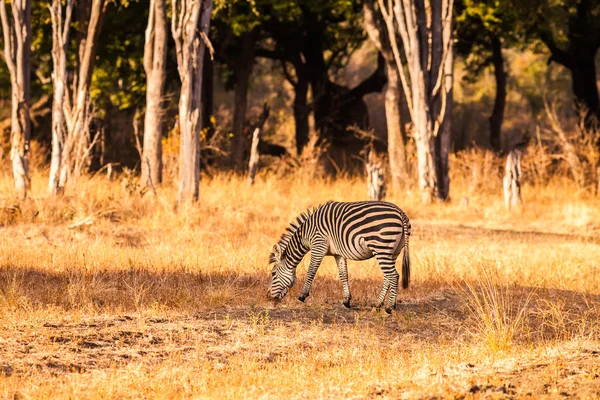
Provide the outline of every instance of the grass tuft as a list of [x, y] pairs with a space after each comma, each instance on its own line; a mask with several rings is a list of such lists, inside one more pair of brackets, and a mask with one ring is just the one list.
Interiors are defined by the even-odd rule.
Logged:
[[474, 325], [468, 329], [472, 335], [483, 343], [492, 354], [511, 350], [516, 338], [524, 333], [523, 328], [529, 312], [528, 308], [535, 290], [528, 290], [524, 296], [516, 286], [503, 281], [497, 268], [492, 267], [484, 262], [472, 267], [472, 279], [464, 280], [463, 285], [458, 286], [458, 291], [462, 296], [467, 310], [472, 314], [476, 321]]

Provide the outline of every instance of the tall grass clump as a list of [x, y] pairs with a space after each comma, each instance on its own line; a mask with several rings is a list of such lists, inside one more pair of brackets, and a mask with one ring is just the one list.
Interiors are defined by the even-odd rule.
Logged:
[[456, 288], [459, 295], [463, 298], [465, 307], [474, 319], [474, 324], [466, 328], [476, 340], [480, 340], [492, 354], [510, 350], [516, 338], [524, 332], [525, 320], [528, 314], [528, 306], [533, 294], [532, 290], [523, 297], [520, 293], [517, 286], [502, 280], [497, 269], [484, 262], [476, 266], [471, 265], [472, 278], [464, 280], [461, 285]]

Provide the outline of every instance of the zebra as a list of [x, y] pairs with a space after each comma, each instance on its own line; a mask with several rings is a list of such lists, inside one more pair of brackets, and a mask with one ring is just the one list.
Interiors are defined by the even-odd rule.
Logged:
[[298, 299], [302, 302], [308, 297], [313, 280], [323, 258], [329, 254], [335, 257], [343, 287], [343, 306], [350, 308], [351, 295], [348, 282], [347, 260], [367, 260], [375, 256], [384, 274], [383, 286], [376, 306], [378, 310], [383, 306], [386, 295], [389, 291], [385, 312], [389, 314], [396, 306], [399, 276], [395, 266], [396, 260], [403, 248], [402, 271], [402, 285], [404, 289], [408, 288], [410, 279], [409, 239], [411, 232], [411, 224], [406, 214], [397, 205], [387, 202], [373, 201], [351, 202], [338, 202], [330, 201], [314, 209], [310, 209], [300, 214], [290, 225], [277, 244], [273, 248], [268, 261], [274, 265], [271, 272], [271, 280], [268, 293], [271, 299], [277, 302], [281, 300], [295, 283], [297, 266], [310, 249], [311, 257], [305, 284]]

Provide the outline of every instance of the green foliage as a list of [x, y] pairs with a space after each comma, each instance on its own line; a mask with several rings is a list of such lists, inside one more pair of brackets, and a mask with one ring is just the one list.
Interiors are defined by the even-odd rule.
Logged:
[[510, 9], [518, 18], [517, 22], [520, 29], [530, 37], [540, 39], [548, 45], [555, 45], [565, 51], [578, 51], [572, 46], [579, 47], [583, 44], [592, 47], [600, 45], [600, 3], [595, 0], [505, 0], [506, 8]]
[[251, 31], [260, 24], [263, 18], [256, 6], [256, 1], [238, 0], [231, 1], [227, 0], [215, 0], [213, 7], [213, 18], [220, 21], [229, 27], [233, 34], [238, 37], [242, 35], [243, 33]]
[[465, 57], [466, 67], [473, 74], [467, 74], [468, 79], [475, 79], [483, 69], [489, 65], [492, 60], [491, 43], [492, 37], [498, 38], [507, 46], [523, 46], [525, 42], [525, 36], [519, 21], [519, 17], [513, 8], [506, 1], [494, 0], [463, 0], [456, 5], [457, 14], [456, 19], [456, 33], [458, 41], [455, 48], [458, 54]]
[[122, 2], [108, 9], [100, 39], [100, 44], [97, 51], [96, 64], [92, 78], [91, 95], [101, 116], [108, 107], [115, 107], [122, 110], [144, 107], [146, 82], [143, 64], [143, 55], [145, 38], [143, 33], [146, 27], [148, 14], [148, 4], [139, 2]]
[[[301, 57], [307, 46], [313, 45], [322, 48], [326, 65], [331, 68], [332, 72], [346, 64], [349, 57], [366, 38], [363, 31], [361, 6], [358, 1], [344, 0], [321, 1], [317, 0], [232, 0], [216, 0], [214, 4], [213, 19], [211, 27], [212, 39], [217, 51], [217, 62], [221, 65], [230, 87], [235, 84], [234, 68], [238, 61], [241, 50], [241, 37], [245, 34], [251, 32], [255, 35], [255, 42], [259, 48], [270, 50], [277, 54], [274, 58], [287, 61]], [[306, 43], [308, 31], [319, 31], [319, 43]]]

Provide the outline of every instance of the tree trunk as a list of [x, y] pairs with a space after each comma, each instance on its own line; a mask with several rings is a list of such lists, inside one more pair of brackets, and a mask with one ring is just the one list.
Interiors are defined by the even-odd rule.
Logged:
[[594, 21], [594, 16], [597, 12], [597, 1], [581, 0], [576, 7], [576, 14], [570, 17], [568, 21], [567, 36], [567, 47], [561, 48], [558, 41], [550, 29], [542, 23], [539, 30], [540, 39], [546, 44], [551, 53], [550, 62], [555, 61], [569, 69], [572, 77], [572, 87], [576, 102], [576, 107], [582, 111], [583, 121], [587, 129], [597, 129], [600, 121], [600, 100], [597, 86], [595, 60], [598, 47], [597, 33], [598, 29]]
[[9, 20], [6, 10], [5, 0], [1, 0], [0, 5], [0, 13], [4, 42], [4, 57], [9, 71], [11, 82], [11, 159], [16, 192], [19, 199], [26, 199], [30, 185], [29, 170], [29, 153], [31, 124], [29, 112], [30, 98], [30, 67], [31, 25], [30, 21], [31, 11], [31, 0], [13, 0], [11, 4], [12, 18]]
[[444, 115], [439, 132], [435, 138], [436, 144], [435, 158], [436, 164], [437, 192], [437, 197], [440, 201], [448, 199], [450, 190], [449, 171], [449, 155], [451, 144], [452, 121], [453, 87], [453, 55], [451, 51], [446, 57], [443, 67], [443, 81], [441, 89], [445, 92], [445, 110], [440, 110], [440, 115]]
[[[89, 164], [91, 149], [93, 142], [90, 130], [90, 124], [92, 119], [91, 108], [90, 89], [91, 79], [93, 71], [98, 40], [109, 0], [92, 0], [89, 17], [86, 22], [87, 29], [86, 36], [80, 36], [78, 65], [77, 70], [73, 72], [74, 79], [73, 90], [70, 96], [64, 96], [65, 105], [63, 109], [67, 130], [62, 151], [62, 158], [60, 164], [59, 189], [63, 192], [69, 180], [74, 180], [81, 174], [84, 167]], [[78, 13], [85, 8], [85, 4], [78, 4]]]
[[572, 75], [572, 85], [574, 94], [576, 98], [578, 108], [583, 108], [582, 112], [585, 118], [586, 126], [591, 127], [600, 120], [600, 100], [596, 80], [595, 50], [588, 55], [584, 55], [574, 61], [571, 71]]
[[206, 137], [209, 141], [213, 136], [215, 131], [214, 120], [212, 119], [214, 114], [214, 79], [213, 62], [210, 52], [205, 52], [204, 58], [202, 90], [203, 91], [202, 98], [202, 129], [206, 129]]
[[492, 51], [492, 59], [496, 84], [496, 95], [492, 113], [489, 119], [490, 127], [490, 143], [492, 148], [496, 153], [500, 153], [502, 151], [501, 128], [502, 126], [506, 101], [506, 89], [507, 79], [504, 67], [504, 60], [502, 54], [502, 47], [501, 42], [498, 36], [492, 35], [491, 39]]
[[387, 129], [388, 154], [393, 187], [397, 190], [407, 181], [407, 173], [405, 144], [402, 133], [401, 122], [401, 104], [402, 92], [397, 71], [394, 67], [393, 62], [388, 64], [387, 75], [388, 85], [385, 94], [385, 109]]
[[505, 175], [503, 180], [505, 204], [507, 210], [521, 206], [522, 204], [520, 185], [521, 171], [521, 166], [520, 164], [522, 156], [522, 151], [519, 149], [514, 149], [507, 154], [505, 169]]
[[202, 70], [205, 50], [212, 8], [212, 0], [193, 0], [186, 2], [173, 1], [172, 24], [172, 31], [176, 46], [178, 70], [181, 81], [181, 90], [179, 103], [180, 149], [179, 185], [177, 202], [179, 206], [184, 203], [197, 201], [199, 197], [200, 163], [201, 98], [202, 88]]
[[323, 50], [323, 39], [325, 27], [319, 20], [318, 15], [304, 6], [303, 13], [306, 29], [305, 35], [306, 35], [302, 51], [309, 80], [312, 94], [313, 112], [315, 124], [315, 128], [319, 130], [321, 137], [331, 137], [331, 126], [333, 91], [329, 84], [328, 70], [325, 61]]
[[[449, 138], [452, 97], [451, 89], [452, 83], [452, 0], [430, 0], [427, 5], [425, 0], [415, 0], [411, 2], [395, 0], [393, 4], [378, 0], [379, 9], [393, 53], [395, 63], [406, 98], [414, 127], [414, 134], [418, 157], [419, 185], [424, 203], [430, 203], [435, 196], [440, 200], [446, 200], [449, 193], [448, 162], [447, 158], [450, 145]], [[401, 59], [401, 48], [405, 56], [406, 62]]]
[[142, 170], [142, 183], [150, 187], [160, 184], [162, 180], [162, 149], [163, 113], [162, 104], [164, 87], [166, 76], [167, 29], [166, 0], [151, 0], [150, 5], [148, 24], [146, 31], [144, 58], [144, 65], [147, 79], [146, 102], [146, 109], [144, 125], [144, 129]]
[[309, 139], [309, 120], [310, 108], [307, 102], [309, 83], [308, 77], [306, 75], [301, 69], [296, 68], [297, 82], [294, 88], [294, 102], [293, 107], [295, 126], [295, 134], [297, 153], [299, 155], [301, 154]]
[[386, 194], [386, 187], [385, 176], [383, 172], [382, 163], [374, 154], [374, 150], [372, 148], [368, 150], [367, 161], [365, 165], [367, 177], [367, 183], [369, 199], [376, 201], [382, 201]]
[[255, 33], [252, 31], [243, 34], [242, 41], [242, 52], [235, 73], [236, 84], [235, 89], [234, 104], [233, 127], [232, 131], [234, 136], [231, 143], [231, 161], [236, 171], [240, 173], [243, 169], [244, 157], [244, 153], [246, 145], [246, 139], [244, 136], [244, 127], [246, 118], [247, 104], [247, 97], [250, 77], [252, 72], [255, 53]]
[[387, 79], [387, 86], [385, 94], [385, 107], [387, 131], [388, 151], [389, 160], [392, 179], [392, 186], [397, 190], [408, 178], [404, 133], [402, 128], [401, 109], [402, 111], [403, 92], [391, 44], [381, 14], [376, 12], [373, 0], [366, 0], [363, 5], [365, 28], [369, 36], [385, 60]]
[[259, 154], [260, 133], [269, 115], [270, 110], [268, 105], [266, 102], [263, 107], [263, 112], [261, 116], [255, 126], [253, 131], [251, 147], [249, 164], [248, 171], [248, 183], [250, 186], [254, 184], [256, 172], [257, 172], [258, 165], [260, 153]]
[[65, 105], [65, 96], [67, 88], [67, 49], [69, 41], [70, 24], [73, 10], [74, 0], [68, 0], [65, 9], [63, 23], [63, 12], [60, 0], [53, 0], [52, 4], [49, 8], [51, 13], [53, 40], [52, 56], [53, 60], [53, 70], [52, 75], [54, 94], [52, 108], [52, 140], [51, 163], [49, 178], [49, 192], [53, 195], [60, 193], [59, 178], [63, 153], [63, 148], [66, 134], [65, 125], [64, 109]]

